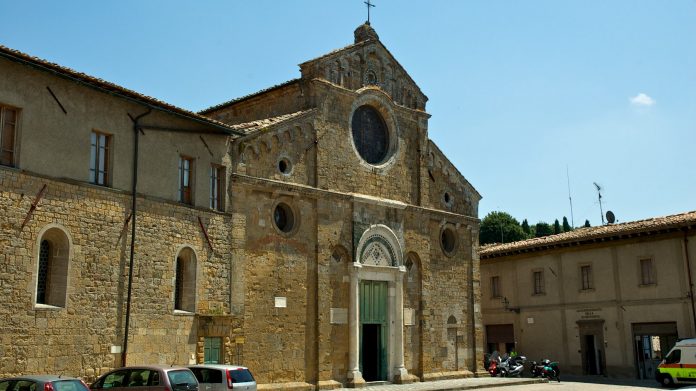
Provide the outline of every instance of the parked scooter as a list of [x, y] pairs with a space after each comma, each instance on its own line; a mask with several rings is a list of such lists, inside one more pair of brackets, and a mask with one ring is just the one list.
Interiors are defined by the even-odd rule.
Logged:
[[487, 369], [491, 377], [496, 377], [499, 373], [500, 356], [498, 352], [496, 351], [495, 351], [490, 355], [489, 360], [489, 364]]
[[520, 377], [524, 370], [524, 364], [526, 361], [526, 356], [515, 356], [513, 357], [509, 357], [501, 361], [500, 365], [499, 370], [501, 377]]
[[530, 369], [532, 377], [539, 377], [547, 378], [551, 380], [555, 379], [560, 383], [560, 370], [558, 366], [558, 362], [552, 362], [548, 359], [544, 359], [539, 363], [533, 360]]

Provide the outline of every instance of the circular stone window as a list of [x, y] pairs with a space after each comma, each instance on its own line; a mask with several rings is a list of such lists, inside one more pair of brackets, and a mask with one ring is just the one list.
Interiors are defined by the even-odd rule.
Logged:
[[281, 232], [288, 233], [292, 231], [295, 225], [295, 218], [294, 213], [291, 207], [284, 203], [280, 203], [276, 205], [273, 214], [273, 220], [275, 225]]
[[453, 229], [447, 227], [442, 230], [440, 239], [442, 248], [444, 252], [448, 255], [452, 255], [455, 249], [456, 245], [456, 236]]
[[278, 161], [278, 170], [283, 174], [290, 174], [291, 170], [292, 170], [292, 166], [289, 160], [285, 158], [282, 159]]
[[361, 158], [371, 165], [380, 164], [386, 160], [390, 148], [390, 135], [386, 123], [380, 114], [375, 108], [366, 105], [360, 107], [353, 113], [352, 122], [352, 133], [354, 144]]

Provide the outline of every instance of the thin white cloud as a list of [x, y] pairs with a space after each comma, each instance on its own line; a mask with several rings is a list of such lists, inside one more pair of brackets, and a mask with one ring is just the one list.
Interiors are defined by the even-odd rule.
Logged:
[[656, 102], [655, 100], [646, 94], [641, 92], [637, 95], [633, 97], [629, 98], [632, 105], [639, 106], [651, 106], [655, 104]]

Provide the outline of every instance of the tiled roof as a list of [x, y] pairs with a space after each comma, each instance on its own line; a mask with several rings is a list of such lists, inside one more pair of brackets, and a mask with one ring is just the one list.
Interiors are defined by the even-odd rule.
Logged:
[[481, 246], [479, 254], [481, 259], [487, 259], [523, 253], [527, 253], [561, 247], [568, 247], [614, 240], [625, 239], [647, 235], [664, 233], [677, 231], [681, 229], [696, 229], [696, 211], [629, 222], [593, 227], [579, 228], [572, 231], [549, 236], [502, 244], [493, 244]]
[[2, 45], [0, 45], [0, 56], [11, 60], [35, 67], [44, 71], [50, 72], [87, 85], [96, 88], [105, 92], [117, 95], [123, 98], [136, 101], [154, 108], [170, 112], [214, 127], [221, 131], [230, 132], [231, 130], [230, 126], [223, 123], [201, 115], [172, 105], [160, 100], [153, 98], [104, 80], [45, 60]]
[[235, 130], [239, 132], [245, 133], [247, 135], [251, 134], [277, 124], [297, 118], [303, 115], [314, 111], [316, 109], [310, 109], [282, 115], [275, 117], [268, 118], [262, 119], [240, 124], [230, 126]]
[[199, 111], [199, 114], [206, 114], [216, 110], [233, 104], [253, 97], [267, 92], [287, 86], [295, 83], [301, 80], [300, 78], [297, 78], [263, 89], [250, 94], [227, 101], [210, 107], [203, 110]]

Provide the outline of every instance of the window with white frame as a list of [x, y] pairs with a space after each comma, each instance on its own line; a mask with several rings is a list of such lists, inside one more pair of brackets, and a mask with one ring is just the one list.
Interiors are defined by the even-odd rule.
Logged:
[[111, 180], [110, 169], [111, 140], [112, 136], [107, 134], [95, 131], [92, 131], [91, 136], [90, 161], [90, 182], [97, 185], [108, 186]]
[[225, 181], [225, 166], [212, 164], [210, 171], [210, 208], [215, 210], [224, 211]]

